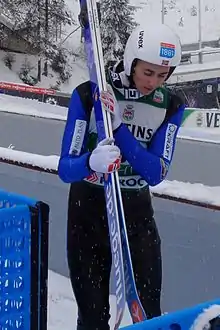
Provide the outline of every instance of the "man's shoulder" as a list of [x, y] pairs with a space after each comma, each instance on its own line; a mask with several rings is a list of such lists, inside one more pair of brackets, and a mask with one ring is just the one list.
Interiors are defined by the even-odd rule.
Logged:
[[76, 87], [74, 88], [72, 96], [76, 91], [81, 101], [82, 105], [84, 109], [88, 114], [91, 113], [93, 106], [93, 95], [94, 85], [96, 85], [89, 80], [88, 80], [84, 82], [83, 82]]
[[87, 80], [88, 81], [83, 82], [76, 87], [75, 88], [73, 91], [74, 93], [75, 89], [79, 94], [80, 96], [84, 94], [89, 96], [89, 93], [90, 95], [92, 91], [91, 88], [91, 81]]
[[163, 89], [167, 96], [167, 101], [166, 110], [167, 108], [166, 118], [168, 118], [177, 113], [183, 109], [185, 105], [185, 103], [182, 97], [181, 97], [177, 94], [172, 91], [169, 88], [165, 87], [160, 88]]

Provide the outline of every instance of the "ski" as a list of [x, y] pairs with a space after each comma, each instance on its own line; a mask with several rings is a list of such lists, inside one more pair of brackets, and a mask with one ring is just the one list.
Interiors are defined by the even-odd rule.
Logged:
[[[105, 76], [102, 71], [101, 64], [102, 59], [99, 56], [97, 44], [97, 38], [95, 24], [97, 25], [98, 19], [98, 14], [97, 7], [94, 8], [91, 1], [84, 0], [80, 0], [80, 8], [81, 6], [80, 19], [81, 24], [84, 31], [84, 36], [85, 50], [87, 58], [87, 64], [89, 71], [93, 96], [93, 101], [97, 128], [98, 138], [100, 141], [106, 137], [112, 137], [112, 133], [110, 115], [103, 111], [99, 97], [99, 90], [106, 90], [106, 85]], [[117, 202], [115, 178], [114, 174], [104, 175], [104, 186], [108, 223], [111, 247], [112, 259], [114, 293], [116, 297], [116, 315], [114, 329], [118, 329], [122, 320], [126, 303], [125, 284], [122, 245], [120, 231], [118, 206]]]
[[[113, 266], [113, 282], [115, 285], [114, 291], [116, 296], [116, 314], [115, 329], [118, 328], [122, 319], [126, 301], [134, 324], [146, 319], [146, 315], [139, 299], [136, 288], [133, 271], [125, 220], [125, 218], [118, 173], [116, 172], [110, 175], [104, 176], [104, 186], [107, 210], [108, 222], [110, 236]], [[87, 63], [91, 81], [95, 84], [96, 88], [93, 92], [95, 114], [99, 141], [106, 137], [113, 137], [110, 114], [103, 110], [99, 98], [99, 91], [107, 89], [100, 33], [99, 24], [99, 15], [96, 0], [80, 0], [81, 7], [80, 20], [84, 30], [84, 35], [85, 49], [87, 57]], [[112, 235], [112, 229], [114, 226], [114, 235]]]

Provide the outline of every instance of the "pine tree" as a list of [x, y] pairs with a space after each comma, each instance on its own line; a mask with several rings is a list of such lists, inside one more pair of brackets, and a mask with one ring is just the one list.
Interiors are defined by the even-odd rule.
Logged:
[[103, 51], [104, 55], [104, 59], [106, 66], [110, 62], [121, 59], [123, 54], [125, 45], [128, 38], [133, 29], [136, 25], [133, 16], [135, 8], [129, 4], [129, 0], [102, 0], [100, 4], [101, 16], [101, 32]]
[[[65, 51], [60, 47], [60, 43], [63, 38], [62, 30], [66, 24], [72, 25], [74, 22], [67, 6], [65, 0], [0, 0], [0, 6], [2, 9], [2, 14], [5, 15], [12, 25], [11, 30], [16, 31], [17, 34], [21, 36], [26, 40], [37, 50], [39, 58], [38, 63], [38, 80], [41, 80], [41, 69], [42, 59], [44, 62], [44, 74], [47, 75], [48, 71], [48, 63], [51, 64], [58, 53]], [[0, 35], [3, 35], [0, 28]]]
[[197, 16], [197, 7], [194, 5], [193, 5], [190, 10], [191, 12], [191, 16]]

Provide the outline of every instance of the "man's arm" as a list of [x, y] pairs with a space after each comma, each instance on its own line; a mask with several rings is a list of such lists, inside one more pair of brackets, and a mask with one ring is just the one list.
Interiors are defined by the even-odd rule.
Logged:
[[177, 111], [166, 120], [157, 131], [151, 140], [149, 148], [145, 149], [136, 139], [125, 125], [123, 123], [114, 133], [115, 143], [120, 148], [123, 158], [127, 160], [132, 167], [149, 185], [154, 186], [160, 183], [165, 178], [172, 160], [173, 154], [175, 147], [176, 139], [179, 127], [181, 126], [182, 118], [185, 106], [180, 105]]
[[90, 154], [87, 150], [86, 145], [87, 145], [88, 133], [89, 120], [88, 111], [83, 105], [82, 97], [88, 97], [88, 95], [83, 94], [79, 93], [80, 89], [80, 86], [74, 90], [72, 94], [68, 111], [68, 114], [62, 141], [61, 154], [58, 168], [58, 172], [59, 176], [63, 181], [67, 183], [71, 183], [76, 181], [80, 181], [92, 173], [88, 165], [88, 159]]

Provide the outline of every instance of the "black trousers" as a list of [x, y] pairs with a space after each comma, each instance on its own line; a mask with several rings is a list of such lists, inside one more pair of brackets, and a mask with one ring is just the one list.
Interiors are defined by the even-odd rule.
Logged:
[[[103, 188], [93, 186], [84, 182], [71, 184], [69, 196], [67, 239], [67, 253], [71, 282], [78, 307], [78, 313], [77, 330], [109, 330], [108, 322], [110, 318], [109, 309], [109, 285], [111, 265], [111, 255], [104, 195]], [[154, 219], [149, 190], [146, 187], [146, 190], [125, 192], [122, 192], [129, 241], [133, 266], [138, 294], [149, 319], [161, 314], [160, 305], [161, 279], [161, 260], [160, 239]]]

